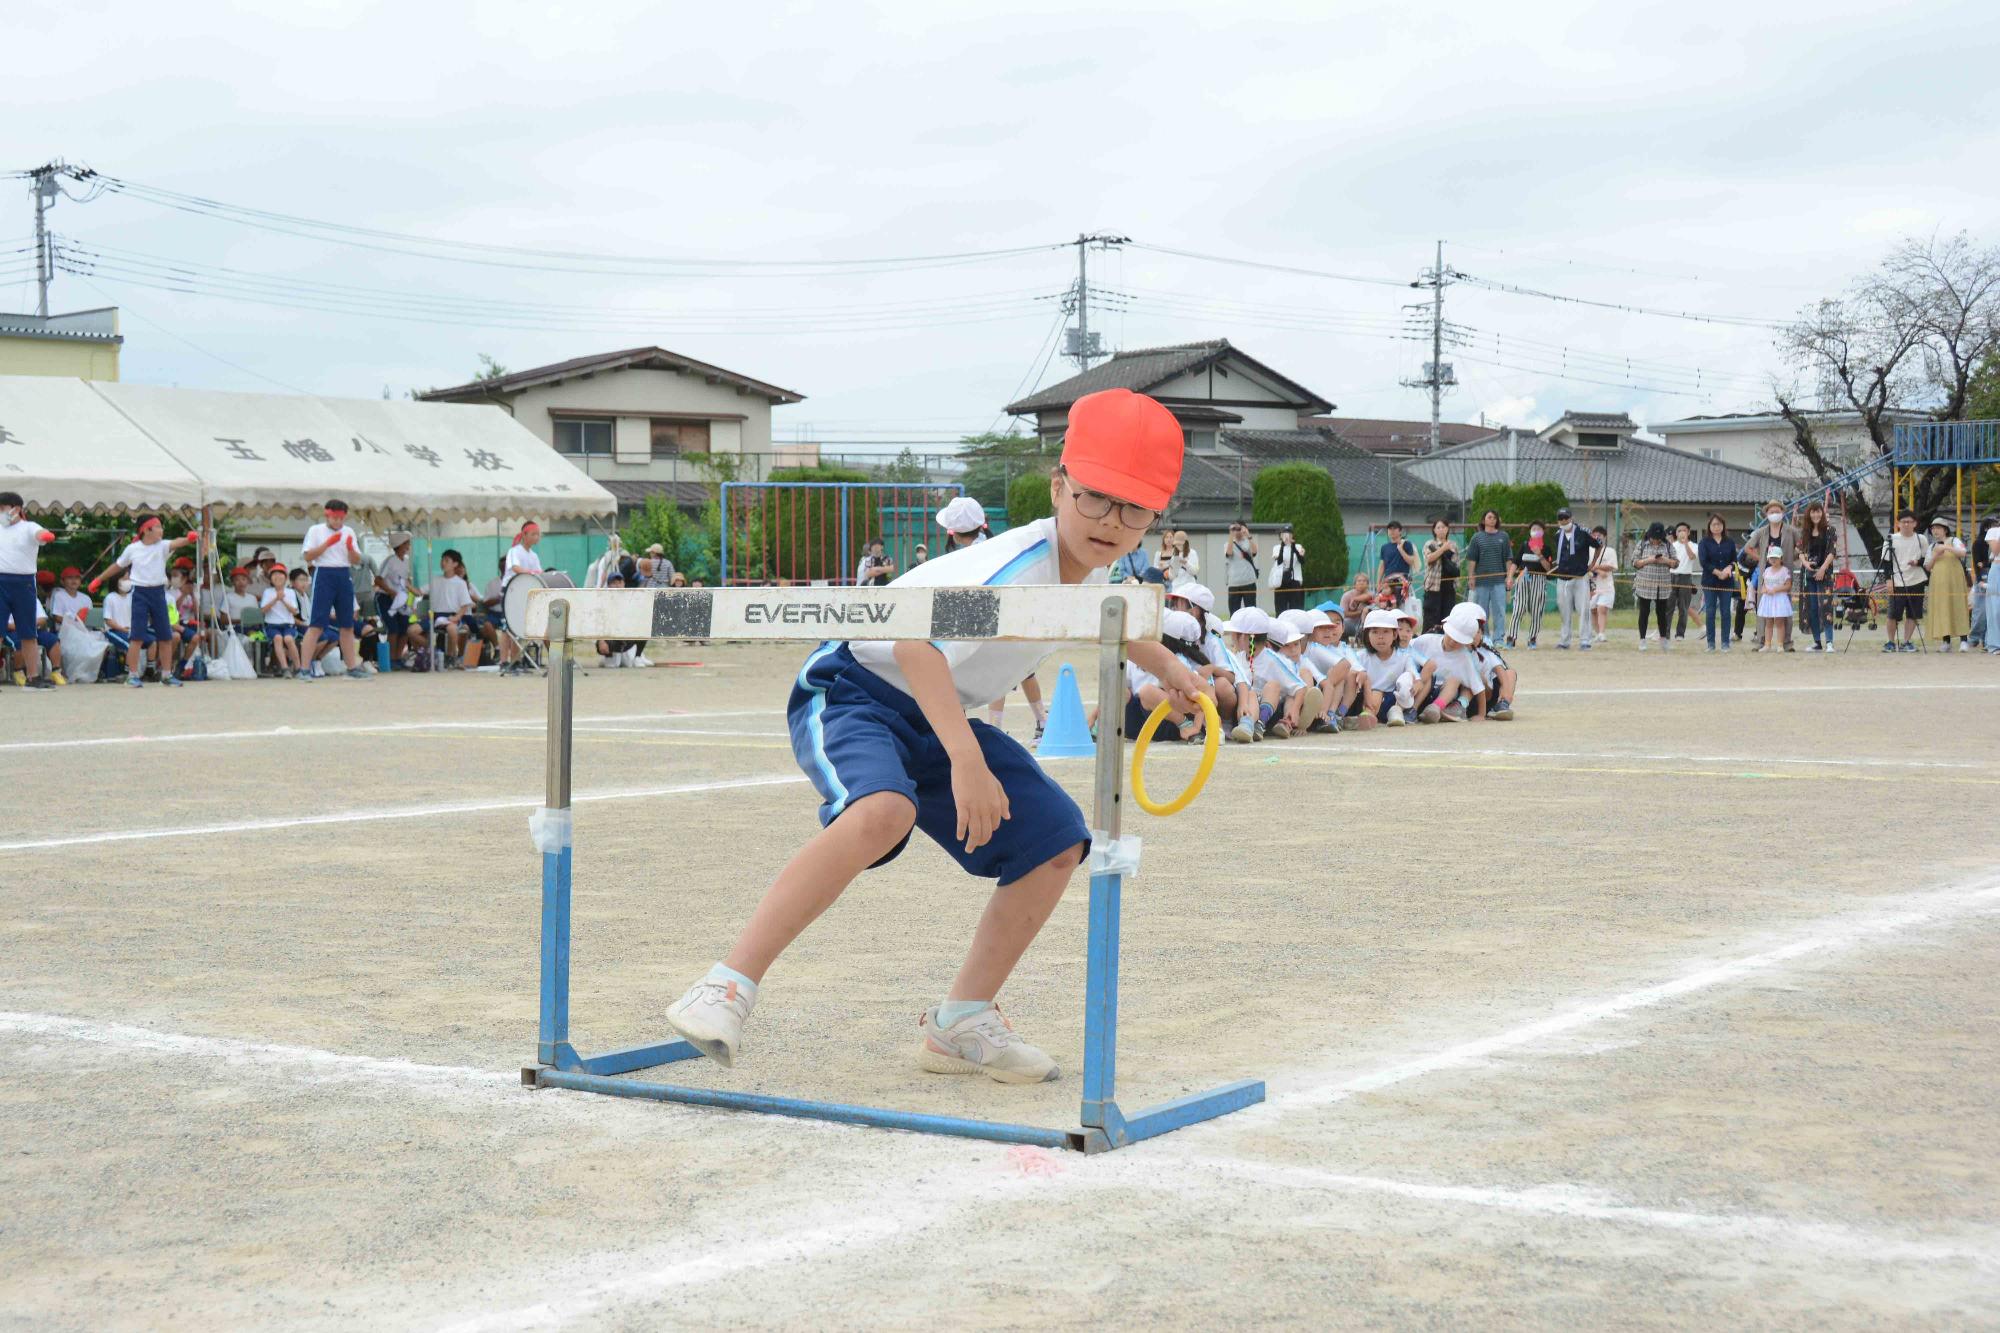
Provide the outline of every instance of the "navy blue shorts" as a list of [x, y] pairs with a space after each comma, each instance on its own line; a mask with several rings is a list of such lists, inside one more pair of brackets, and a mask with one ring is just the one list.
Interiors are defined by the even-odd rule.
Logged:
[[313, 628], [351, 630], [355, 627], [355, 604], [351, 571], [347, 568], [324, 566], [315, 569], [312, 578], [312, 598], [309, 623]]
[[33, 626], [38, 618], [37, 585], [33, 574], [0, 574], [0, 625], [10, 622], [16, 626]]
[[[988, 767], [1009, 796], [1010, 813], [987, 843], [969, 854], [954, 836], [958, 823], [948, 758], [915, 701], [856, 663], [845, 643], [821, 645], [801, 669], [787, 709], [794, 753], [822, 799], [819, 815], [823, 827], [833, 822], [852, 802], [881, 791], [899, 792], [916, 806], [916, 825], [972, 875], [1010, 884], [1069, 849], [1091, 842], [1080, 807], [1042, 769], [1027, 749], [997, 729], [977, 720], [969, 723]], [[907, 844], [907, 838], [876, 864], [892, 861]]]
[[299, 637], [299, 630], [295, 624], [273, 624], [266, 622], [264, 628], [268, 638], [274, 641], [281, 639], [295, 639]]
[[132, 615], [130, 641], [144, 646], [171, 641], [174, 636], [167, 605], [165, 585], [149, 586], [135, 585], [132, 590]]

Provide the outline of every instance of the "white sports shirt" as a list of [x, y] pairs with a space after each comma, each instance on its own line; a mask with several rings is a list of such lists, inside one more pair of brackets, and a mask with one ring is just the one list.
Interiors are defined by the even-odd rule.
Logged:
[[[344, 526], [337, 531], [341, 539], [311, 562], [313, 568], [349, 568], [353, 562], [347, 534], [352, 530]], [[303, 539], [302, 549], [310, 549], [336, 537], [336, 530], [323, 522], [309, 528]]]
[[169, 543], [163, 538], [151, 544], [137, 541], [128, 544], [116, 562], [128, 569], [134, 587], [163, 587], [167, 584], [166, 565]]
[[39, 535], [45, 530], [39, 525], [23, 517], [11, 525], [0, 529], [0, 573], [31, 576], [36, 573], [40, 546]]
[[[1046, 518], [994, 536], [990, 540], [944, 553], [895, 577], [891, 587], [981, 587], [1060, 584], [1055, 518]], [[970, 708], [1001, 697], [1029, 676], [1060, 644], [987, 641], [958, 641], [935, 644], [948, 663], [961, 703]], [[894, 642], [856, 640], [849, 645], [856, 661], [881, 679], [907, 694], [912, 690], [894, 660]], [[1093, 569], [1082, 582], [1086, 584], [1108, 584], [1108, 569]]]

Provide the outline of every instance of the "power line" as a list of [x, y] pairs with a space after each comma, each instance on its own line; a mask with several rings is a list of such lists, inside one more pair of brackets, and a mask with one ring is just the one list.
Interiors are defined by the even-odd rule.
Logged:
[[309, 394], [310, 391], [268, 375], [226, 358], [196, 343], [127, 304], [119, 301], [87, 278], [80, 278], [86, 285], [97, 291], [107, 300], [119, 305], [122, 313], [129, 314], [162, 333], [203, 355], [222, 364], [257, 379], [300, 394]]
[[1632, 304], [1603, 301], [1554, 293], [1465, 274], [1457, 274], [1460, 280], [1490, 291], [1630, 313], [1704, 323], [1776, 330], [1786, 327], [1785, 322], [1730, 315], [1708, 315], [1686, 311], [1669, 310]]
[[748, 259], [624, 254], [530, 247], [426, 237], [418, 234], [330, 221], [235, 204], [93, 172], [86, 168], [69, 168], [67, 174], [78, 181], [101, 183], [106, 190], [165, 208], [251, 228], [349, 246], [457, 262], [543, 271], [645, 274], [678, 271], [678, 276], [715, 277], [737, 275], [795, 276], [809, 274], [884, 272], [977, 263], [1051, 251], [1068, 242], [962, 251], [846, 259]]
[[1215, 255], [1134, 241], [1134, 248], [1207, 262], [1356, 283], [1406, 289], [1409, 283], [1403, 280], [1339, 273], [1297, 266], [1276, 264], [1260, 261]]

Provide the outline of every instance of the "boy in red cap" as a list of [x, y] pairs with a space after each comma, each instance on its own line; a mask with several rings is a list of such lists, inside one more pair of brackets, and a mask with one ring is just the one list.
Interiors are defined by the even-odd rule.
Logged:
[[356, 638], [356, 606], [352, 570], [361, 555], [354, 531], [346, 525], [348, 505], [335, 497], [323, 506], [324, 521], [309, 528], [302, 541], [301, 561], [311, 568], [311, 594], [308, 624], [300, 651], [301, 668], [296, 678], [311, 683], [322, 635], [328, 631], [336, 632], [347, 676], [358, 681], [367, 677], [357, 669], [361, 661]]
[[[669, 1024], [723, 1066], [732, 1066], [760, 981], [781, 952], [864, 870], [893, 859], [920, 828], [972, 875], [998, 881], [947, 997], [921, 1015], [920, 1065], [933, 1072], [983, 1074], [1004, 1083], [1035, 1083], [1057, 1078], [1055, 1061], [1017, 1036], [992, 1001], [1056, 905], [1090, 845], [1089, 828], [1076, 804], [1021, 745], [996, 728], [965, 717], [1033, 672], [1052, 645], [989, 641], [941, 642], [826, 642], [807, 657], [787, 710], [795, 756], [821, 796], [821, 830], [782, 869], [728, 954], [667, 1010]], [[1050, 478], [1053, 516], [944, 553], [900, 575], [892, 586], [945, 587], [1108, 583], [1108, 567], [1140, 544], [1173, 496], [1182, 470], [1182, 429], [1163, 405], [1124, 389], [1087, 395], [1072, 406], [1060, 464]], [[1158, 679], [1179, 710], [1193, 711], [1202, 683], [1163, 643], [1130, 643], [1130, 659]]]
[[110, 569], [90, 581], [89, 588], [94, 593], [106, 577], [113, 577], [121, 570], [130, 572], [131, 617], [127, 653], [128, 684], [141, 688], [146, 648], [152, 648], [162, 682], [169, 686], [180, 686], [173, 672], [176, 641], [167, 606], [168, 557], [177, 547], [199, 543], [199, 534], [193, 531], [171, 541], [164, 540], [161, 519], [150, 515], [140, 522], [137, 540], [127, 545]]

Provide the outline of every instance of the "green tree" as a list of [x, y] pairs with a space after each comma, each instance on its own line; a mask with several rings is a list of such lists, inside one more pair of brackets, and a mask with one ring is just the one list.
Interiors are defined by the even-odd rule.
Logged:
[[645, 506], [620, 532], [621, 541], [628, 552], [642, 554], [651, 544], [660, 543], [677, 570], [689, 578], [712, 582], [719, 562], [720, 506], [711, 498], [698, 515], [692, 515], [658, 494], [647, 497]]
[[961, 453], [968, 461], [961, 480], [966, 492], [988, 508], [1007, 507], [1014, 478], [1029, 473], [1045, 476], [1052, 465], [1052, 458], [1044, 453], [1042, 441], [1036, 436], [1013, 434], [986, 433], [961, 438]]
[[479, 353], [478, 358], [480, 365], [479, 373], [474, 376], [473, 382], [480, 383], [494, 381], [505, 377], [509, 372], [507, 368], [487, 353]]
[[[1475, 489], [1466, 513], [1468, 526], [1475, 526], [1487, 508], [1497, 510], [1503, 527], [1538, 522], [1552, 526], [1556, 511], [1569, 503], [1560, 483], [1548, 482], [1510, 484], [1502, 482], [1480, 483]], [[1520, 545], [1517, 532], [1516, 545]]]
[[1030, 472], [1016, 476], [1007, 488], [1006, 503], [1009, 527], [1015, 527], [1051, 516], [1053, 512], [1050, 495], [1050, 483], [1046, 473]]
[[1298, 543], [1305, 551], [1303, 575], [1307, 589], [1338, 589], [1348, 577], [1348, 551], [1344, 523], [1332, 477], [1319, 466], [1303, 462], [1268, 465], [1257, 473], [1253, 483], [1251, 521], [1261, 528], [1291, 523]]
[[909, 447], [905, 446], [893, 461], [879, 468], [877, 479], [884, 483], [901, 484], [923, 484], [927, 479], [925, 466]]

